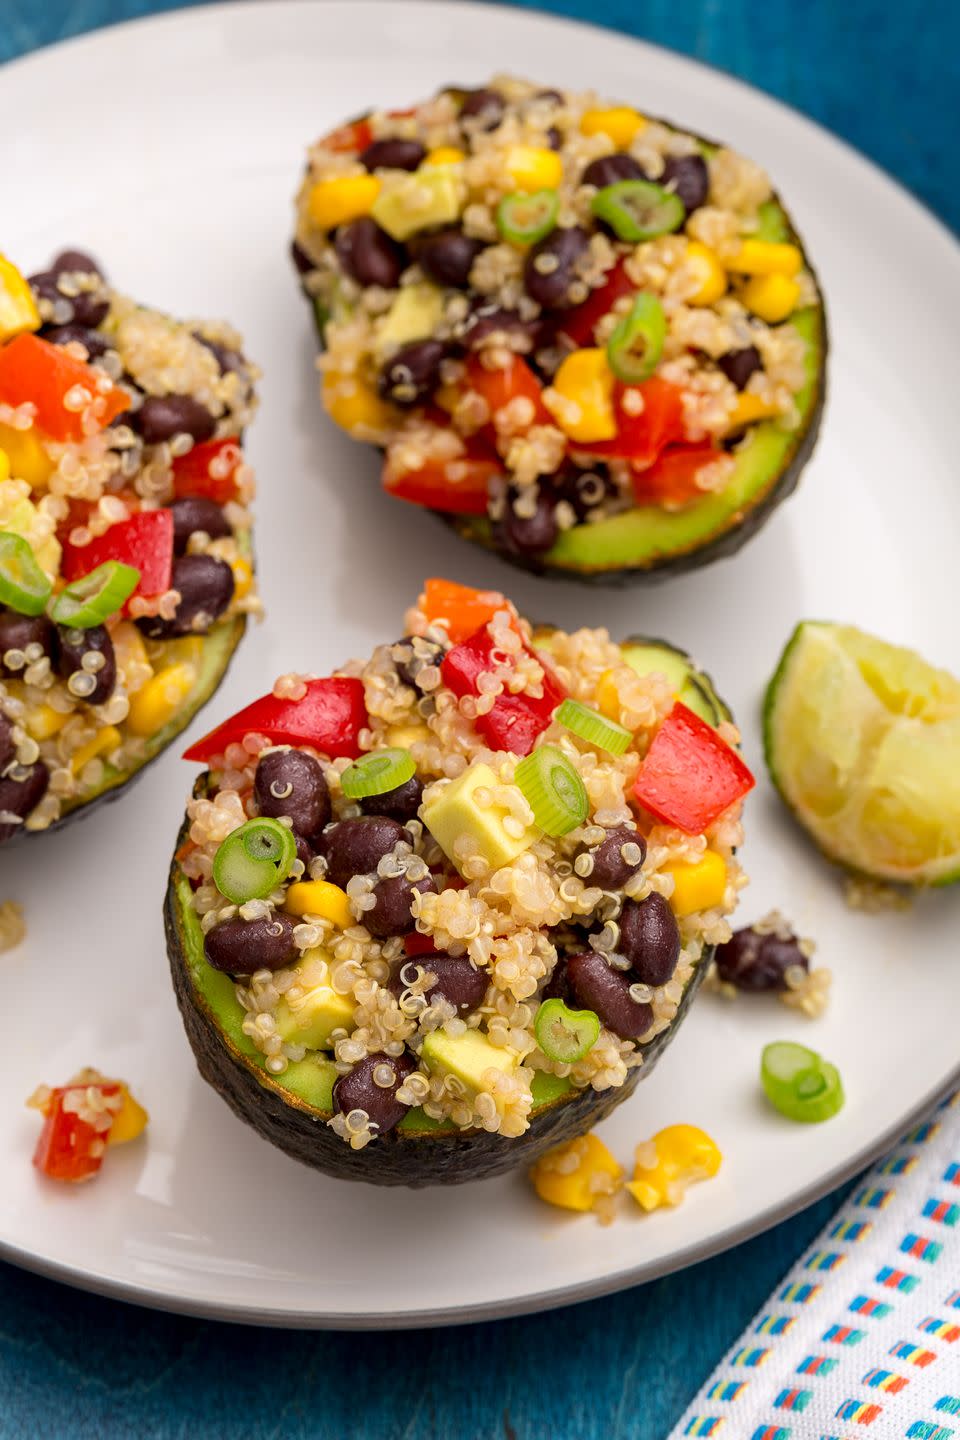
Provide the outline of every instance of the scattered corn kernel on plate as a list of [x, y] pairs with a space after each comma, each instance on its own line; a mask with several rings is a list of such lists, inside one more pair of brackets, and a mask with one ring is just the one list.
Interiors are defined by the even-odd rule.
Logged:
[[[952, 414], [954, 331], [946, 299], [957, 292], [960, 270], [955, 242], [897, 186], [811, 124], [726, 77], [614, 34], [492, 6], [274, 1], [198, 9], [98, 33], [8, 66], [0, 96], [0, 130], [16, 137], [0, 246], [28, 269], [69, 244], [107, 258], [112, 276], [174, 315], [229, 314], [263, 369], [260, 413], [245, 437], [259, 481], [257, 564], [268, 624], [253, 628], [205, 718], [188, 731], [193, 741], [288, 670], [327, 673], [348, 655], [367, 655], [430, 574], [505, 591], [524, 614], [567, 628], [606, 626], [613, 635], [667, 635], [708, 668], [737, 717], [757, 787], [746, 803], [740, 926], [778, 910], [816, 943], [815, 970], [833, 973], [828, 1006], [816, 1020], [767, 996], [702, 993], [661, 1066], [576, 1153], [530, 1179], [522, 1172], [450, 1188], [384, 1191], [315, 1173], [272, 1148], [231, 1114], [196, 1072], [169, 984], [160, 911], [170, 851], [192, 775], [171, 752], [119, 803], [35, 845], [8, 849], [0, 863], [0, 901], [22, 905], [27, 935], [0, 956], [12, 1024], [0, 1055], [1, 1255], [66, 1281], [160, 1307], [265, 1323], [353, 1327], [471, 1321], [599, 1295], [691, 1263], [771, 1225], [862, 1167], [958, 1078], [954, 1017], [960, 1005], [955, 892], [932, 892], [878, 918], [848, 906], [842, 879], [791, 822], [763, 768], [760, 706], [764, 688], [799, 618], [858, 625], [960, 670], [956, 620], [944, 605], [943, 575], [952, 575], [960, 505], [943, 417]], [[370, 106], [400, 107], [447, 84], [482, 86], [504, 68], [552, 86], [589, 89], [727, 142], [768, 168], [810, 250], [829, 312], [834, 358], [821, 441], [798, 494], [737, 558], [637, 595], [542, 582], [450, 537], [379, 491], [377, 457], [333, 429], [318, 405], [313, 336], [286, 255], [304, 146]], [[75, 1188], [47, 1182], [30, 1164], [43, 1113], [73, 1104], [69, 1082], [90, 1065], [100, 1072], [107, 1111], [128, 1093], [150, 1116], [144, 1133], [110, 1150], [95, 1183]], [[802, 1066], [833, 1083], [812, 1098], [829, 1120], [812, 1133], [776, 1110], [760, 1086], [760, 1054], [775, 1041], [771, 1096]], [[624, 1171], [610, 1225], [542, 1201], [607, 1198]], [[83, 164], [76, 162], [74, 92], [81, 75], [85, 96]], [[484, 1264], [437, 1265], [437, 1256], [477, 1254]], [[924, 337], [908, 349], [889, 346], [890, 331]], [[154, 103], [175, 76], [176, 105]]]

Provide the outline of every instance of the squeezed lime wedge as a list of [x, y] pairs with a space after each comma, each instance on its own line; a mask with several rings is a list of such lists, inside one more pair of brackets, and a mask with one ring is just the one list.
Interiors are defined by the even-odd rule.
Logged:
[[765, 755], [772, 779], [788, 807], [828, 857], [859, 873], [886, 882], [920, 885], [943, 885], [960, 880], [960, 680], [932, 666], [910, 649], [888, 644], [853, 627], [819, 622], [802, 622], [792, 635], [766, 693], [764, 717]]

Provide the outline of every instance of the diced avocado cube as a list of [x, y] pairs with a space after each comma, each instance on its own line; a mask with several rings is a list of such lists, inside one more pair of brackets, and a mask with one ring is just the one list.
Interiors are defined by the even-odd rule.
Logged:
[[442, 318], [443, 310], [443, 293], [440, 288], [426, 281], [402, 287], [380, 326], [376, 340], [377, 355], [383, 356], [409, 342], [427, 338], [433, 334]]
[[494, 870], [511, 863], [533, 843], [539, 833], [536, 827], [526, 827], [518, 838], [503, 827], [510, 811], [495, 804], [483, 806], [477, 803], [476, 792], [483, 788], [493, 789], [500, 783], [491, 768], [483, 762], [476, 762], [422, 807], [422, 817], [426, 826], [453, 864], [459, 866], [462, 860], [455, 853], [456, 842], [465, 834], [475, 840], [481, 853]]
[[495, 1046], [478, 1030], [469, 1029], [458, 1035], [449, 1035], [442, 1028], [428, 1033], [422, 1049], [422, 1059], [431, 1073], [454, 1075], [460, 1080], [469, 1096], [473, 1097], [485, 1088], [483, 1077], [491, 1067], [508, 1074], [513, 1074], [519, 1066], [519, 1058], [514, 1052]]
[[462, 182], [452, 170], [441, 167], [424, 169], [385, 181], [370, 213], [377, 224], [396, 240], [402, 241], [420, 230], [451, 224], [459, 218], [463, 191]]
[[354, 1015], [355, 1003], [352, 997], [340, 995], [328, 984], [327, 956], [321, 949], [308, 951], [294, 969], [295, 977], [293, 988], [303, 992], [291, 1000], [288, 992], [279, 999], [274, 1012], [277, 1030], [284, 1042], [303, 1046], [316, 1051], [328, 1048], [331, 1034], [339, 1027], [351, 1032], [355, 1027]]

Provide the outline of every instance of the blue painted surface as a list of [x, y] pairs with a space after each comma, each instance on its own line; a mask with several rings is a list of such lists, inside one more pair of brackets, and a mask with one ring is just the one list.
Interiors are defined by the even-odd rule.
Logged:
[[[660, 1440], [704, 1376], [836, 1205], [840, 1194], [733, 1252], [637, 1291], [543, 1316], [442, 1331], [352, 1336], [246, 1330], [141, 1311], [78, 1293], [0, 1264], [0, 1440], [113, 1440], [118, 1437], [284, 1440], [494, 1440]], [[886, 0], [702, 0], [551, 0], [554, 12], [600, 21], [731, 71], [801, 109], [884, 165], [956, 229], [960, 229], [960, 187], [955, 147], [960, 124], [956, 61], [960, 39], [960, 6], [890, 6]], [[0, 0], [0, 61], [109, 22], [173, 6], [145, 0]]]

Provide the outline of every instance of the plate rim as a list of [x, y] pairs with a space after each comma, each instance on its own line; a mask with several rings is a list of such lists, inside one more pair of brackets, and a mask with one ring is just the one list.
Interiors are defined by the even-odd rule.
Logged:
[[[235, 1324], [317, 1330], [368, 1331], [386, 1328], [411, 1329], [481, 1322], [542, 1312], [620, 1292], [682, 1270], [746, 1242], [804, 1210], [875, 1163], [907, 1131], [929, 1116], [960, 1084], [960, 1062], [927, 1094], [868, 1144], [786, 1200], [771, 1205], [749, 1219], [694, 1242], [669, 1255], [563, 1287], [464, 1307], [452, 1306], [393, 1312], [313, 1311], [281, 1306], [270, 1307], [187, 1297], [132, 1280], [117, 1279], [62, 1260], [48, 1259], [0, 1237], [0, 1259], [21, 1269], [89, 1293], [163, 1312]], [[508, 0], [419, 0], [453, 16], [468, 8], [501, 16], [506, 11], [558, 31], [596, 33], [701, 70], [751, 99], [782, 113], [860, 167], [900, 206], [914, 210], [926, 223], [931, 234], [960, 260], [958, 234], [927, 202], [853, 144], [786, 101], [710, 62], [604, 24], [550, 11], [540, 0], [515, 6]], [[192, 15], [228, 19], [232, 12], [268, 8], [265, 0], [204, 0], [198, 4], [182, 4], [170, 10], [132, 17], [44, 44], [3, 64], [5, 74], [44, 62], [50, 52], [110, 42], [114, 32], [174, 26]], [[316, 8], [316, 0], [283, 0], [288, 10]], [[386, 0], [361, 0], [366, 6], [383, 5]]]

